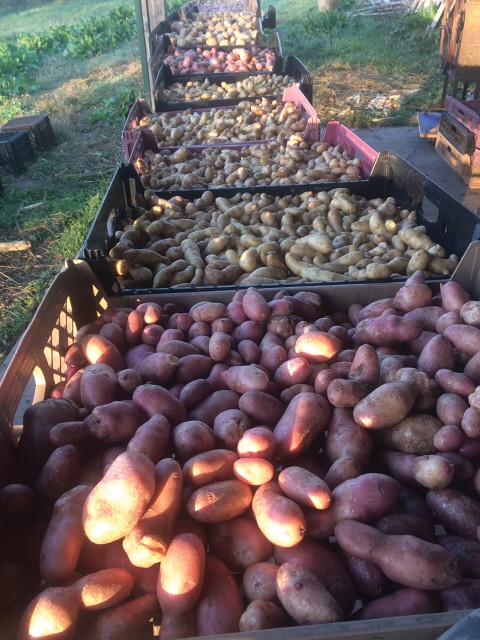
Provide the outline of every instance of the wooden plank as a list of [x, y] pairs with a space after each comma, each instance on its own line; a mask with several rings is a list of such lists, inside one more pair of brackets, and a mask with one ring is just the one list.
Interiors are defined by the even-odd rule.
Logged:
[[439, 22], [442, 17], [445, 7], [445, 2], [441, 2], [433, 19], [430, 25], [428, 25], [424, 34], [423, 39], [431, 36], [435, 28]]

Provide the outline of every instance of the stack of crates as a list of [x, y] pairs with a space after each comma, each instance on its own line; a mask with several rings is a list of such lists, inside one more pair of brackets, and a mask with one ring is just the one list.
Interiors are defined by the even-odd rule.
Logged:
[[454, 170], [458, 173], [471, 189], [480, 188], [480, 99], [460, 101], [451, 96], [447, 96], [440, 123], [439, 131], [436, 141], [436, 149]]

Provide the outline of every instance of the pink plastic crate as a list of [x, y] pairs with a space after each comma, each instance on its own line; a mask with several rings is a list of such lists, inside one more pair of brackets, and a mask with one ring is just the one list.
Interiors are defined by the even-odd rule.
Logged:
[[[311, 144], [320, 140], [320, 122], [318, 117], [314, 108], [297, 86], [294, 86], [285, 88], [282, 98], [282, 102], [292, 102], [300, 110], [307, 122], [304, 137], [307, 142]], [[144, 99], [138, 99], [132, 107], [128, 115], [122, 134], [122, 142], [125, 160], [128, 161], [132, 155], [133, 148], [138, 136], [138, 124], [142, 117], [152, 111]], [[144, 137], [146, 141], [152, 140], [155, 144], [155, 138], [149, 129], [143, 129], [147, 133]], [[227, 146], [233, 145], [239, 147], [246, 146], [249, 141], [243, 141], [238, 143], [229, 143]], [[211, 108], [197, 109], [198, 112], [208, 112], [212, 110]], [[251, 141], [257, 143], [268, 142], [268, 140], [260, 140], [258, 141]], [[175, 115], [181, 111], [172, 111], [168, 114]]]
[[362, 173], [363, 178], [369, 178], [376, 160], [378, 156], [378, 152], [373, 149], [353, 132], [344, 125], [337, 121], [332, 121], [327, 124], [323, 135], [322, 140], [334, 146], [340, 145], [343, 151], [347, 152], [351, 158], [360, 158]]
[[480, 146], [480, 100], [469, 100], [461, 102], [450, 96], [447, 96], [445, 102], [445, 111], [450, 114], [462, 124], [473, 132], [475, 136], [475, 144], [478, 149]]

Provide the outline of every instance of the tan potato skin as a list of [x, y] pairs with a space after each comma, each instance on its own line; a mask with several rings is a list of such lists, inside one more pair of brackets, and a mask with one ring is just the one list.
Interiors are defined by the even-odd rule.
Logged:
[[242, 458], [235, 461], [233, 467], [233, 472], [238, 479], [249, 485], [258, 486], [270, 481], [273, 478], [275, 471], [273, 464], [267, 460], [260, 458]]

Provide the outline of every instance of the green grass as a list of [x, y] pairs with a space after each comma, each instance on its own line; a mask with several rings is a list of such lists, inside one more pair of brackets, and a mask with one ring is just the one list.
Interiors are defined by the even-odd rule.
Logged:
[[47, 30], [53, 26], [72, 24], [81, 18], [88, 18], [89, 16], [103, 13], [118, 6], [119, 0], [55, 0], [51, 2], [45, 2], [20, 11], [16, 2], [10, 6], [0, 7], [0, 20], [2, 37], [6, 37], [14, 34], [36, 32], [41, 24], [43, 30]]

